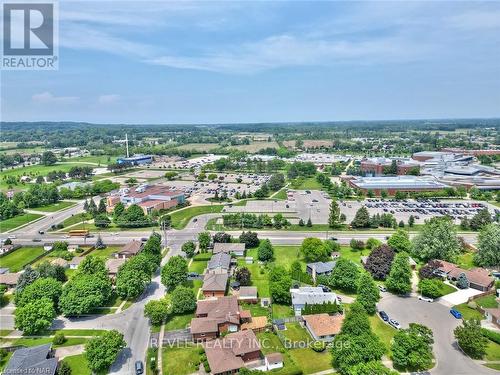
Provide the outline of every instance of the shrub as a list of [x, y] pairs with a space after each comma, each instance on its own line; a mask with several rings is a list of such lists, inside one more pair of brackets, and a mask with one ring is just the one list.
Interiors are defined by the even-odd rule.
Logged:
[[484, 336], [490, 340], [500, 345], [500, 333], [483, 328], [481, 331], [483, 335]]
[[62, 345], [66, 340], [65, 336], [64, 336], [63, 332], [57, 332], [54, 336], [52, 341], [54, 345]]
[[322, 341], [315, 341], [311, 346], [314, 351], [317, 352], [323, 352], [326, 348], [326, 344]]

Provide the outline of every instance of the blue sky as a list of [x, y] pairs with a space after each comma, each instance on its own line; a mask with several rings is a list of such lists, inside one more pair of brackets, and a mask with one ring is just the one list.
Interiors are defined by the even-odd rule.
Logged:
[[61, 1], [60, 6], [60, 55], [58, 71], [2, 71], [1, 103], [2, 119], [8, 121], [66, 120], [105, 123], [207, 123], [352, 120], [426, 118], [500, 117], [500, 2], [447, 1], [365, 2], [341, 1], [330, 2], [266, 1], [252, 2], [84, 1]]

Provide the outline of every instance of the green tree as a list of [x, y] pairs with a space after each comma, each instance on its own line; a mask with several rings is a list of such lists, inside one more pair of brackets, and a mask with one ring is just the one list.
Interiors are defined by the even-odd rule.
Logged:
[[456, 233], [454, 225], [450, 218], [446, 217], [434, 217], [425, 223], [422, 229], [413, 240], [412, 247], [412, 252], [414, 256], [422, 260], [427, 261], [431, 259], [439, 259], [449, 261], [454, 261], [462, 249]]
[[258, 233], [249, 231], [247, 232], [243, 231], [239, 238], [240, 242], [244, 243], [246, 249], [256, 247], [259, 245]]
[[57, 158], [55, 154], [53, 152], [49, 151], [44, 151], [41, 157], [41, 164], [48, 166], [56, 164], [57, 160]]
[[420, 281], [418, 286], [419, 286], [420, 293], [424, 296], [432, 298], [438, 298], [442, 296], [443, 294], [442, 289], [443, 285], [443, 281], [438, 279], [431, 278], [427, 278]]
[[47, 329], [51, 326], [53, 320], [56, 316], [56, 314], [52, 300], [45, 298], [41, 298], [32, 301], [20, 307], [16, 308], [14, 315], [15, 315], [15, 328], [22, 331], [27, 335], [33, 335]]
[[321, 240], [317, 238], [310, 237], [304, 239], [300, 247], [300, 251], [303, 255], [306, 262], [311, 262], [326, 261], [329, 257], [329, 253], [327, 248]]
[[236, 281], [240, 283], [241, 286], [247, 286], [251, 285], [251, 274], [250, 270], [246, 267], [239, 267], [236, 271], [235, 273], [235, 277]]
[[168, 317], [172, 311], [172, 306], [171, 299], [168, 295], [158, 300], [151, 300], [145, 305], [144, 310], [144, 315], [149, 318], [152, 325], [159, 325], [166, 321]]
[[386, 285], [388, 289], [398, 294], [406, 294], [410, 292], [412, 287], [411, 281], [411, 277], [412, 277], [408, 254], [404, 252], [396, 254], [396, 255], [393, 261], [389, 275], [386, 281]]
[[187, 258], [192, 258], [194, 255], [196, 250], [196, 246], [194, 242], [192, 241], [187, 241], [182, 245], [181, 250], [185, 253]]
[[56, 375], [70, 375], [73, 373], [69, 364], [63, 360], [61, 361], [60, 361], [57, 368]]
[[480, 210], [472, 217], [470, 221], [470, 225], [471, 229], [475, 230], [479, 230], [483, 228], [485, 226], [492, 223], [492, 218], [488, 208], [484, 208]]
[[399, 373], [390, 369], [386, 367], [379, 361], [372, 361], [365, 363], [360, 363], [353, 366], [349, 369], [347, 375], [399, 375]]
[[111, 221], [106, 214], [99, 214], [95, 216], [94, 221], [95, 226], [99, 228], [108, 228], [111, 223]]
[[333, 228], [337, 228], [341, 226], [340, 215], [341, 213], [340, 208], [336, 200], [334, 198], [331, 202], [330, 207], [329, 217], [328, 221], [329, 227]]
[[409, 253], [411, 250], [411, 242], [407, 231], [400, 229], [399, 229], [388, 239], [387, 243], [391, 248], [397, 252], [405, 252]]
[[90, 255], [85, 257], [78, 267], [77, 272], [79, 274], [93, 275], [98, 274], [107, 276], [107, 269], [105, 265], [105, 260], [100, 257], [94, 255]]
[[188, 266], [186, 261], [183, 257], [179, 256], [174, 256], [169, 259], [167, 263], [163, 268], [161, 272], [161, 279], [162, 283], [166, 286], [168, 290], [172, 290], [179, 285], [183, 283], [187, 280]]
[[413, 227], [415, 223], [415, 217], [412, 215], [411, 214], [408, 220], [408, 223], [409, 227]]
[[120, 267], [116, 276], [115, 284], [116, 286], [116, 292], [120, 298], [125, 299], [132, 300], [140, 296], [144, 291], [151, 280], [151, 270], [149, 262], [146, 256], [142, 255], [139, 255], [128, 260]]
[[362, 207], [358, 209], [355, 215], [355, 217], [351, 223], [351, 226], [355, 228], [366, 228], [370, 227], [370, 216], [368, 211], [366, 207], [362, 206]]
[[198, 236], [198, 241], [199, 247], [201, 252], [206, 252], [208, 248], [209, 244], [210, 246], [211, 237], [209, 232], [200, 232]]
[[360, 273], [359, 269], [356, 264], [349, 260], [344, 258], [340, 258], [337, 262], [329, 278], [329, 284], [333, 287], [342, 290], [346, 292], [354, 292], [357, 290]]
[[474, 256], [474, 262], [478, 265], [482, 267], [495, 267], [500, 265], [500, 226], [497, 224], [488, 224], [482, 228], [478, 236], [478, 250]]
[[258, 248], [258, 260], [266, 262], [271, 261], [274, 257], [274, 250], [271, 242], [267, 239], [262, 241], [261, 242]]
[[187, 287], [181, 286], [177, 286], [172, 293], [172, 313], [177, 314], [182, 314], [188, 312], [194, 311], [196, 308], [196, 297], [192, 289]]
[[395, 367], [402, 370], [415, 371], [425, 370], [431, 367], [433, 356], [432, 352], [433, 336], [432, 331], [427, 327], [415, 323], [411, 323], [409, 328], [400, 330], [395, 335], [391, 347], [393, 362]]
[[372, 277], [370, 273], [366, 272], [361, 275], [357, 291], [358, 295], [356, 301], [360, 303], [364, 307], [368, 314], [373, 315], [376, 311], [376, 304], [380, 298], [379, 290]]
[[488, 344], [488, 340], [482, 333], [480, 321], [475, 319], [463, 320], [463, 325], [458, 327], [454, 329], [454, 335], [457, 340], [459, 347], [472, 358], [477, 359], [482, 359], [486, 353], [486, 349]]
[[15, 294], [15, 302], [17, 307], [21, 307], [26, 305], [34, 301], [44, 298], [51, 300], [55, 306], [57, 306], [59, 298], [62, 292], [62, 283], [52, 278], [39, 278], [31, 284], [26, 287], [22, 291]]
[[88, 341], [85, 346], [85, 350], [84, 354], [90, 369], [95, 372], [98, 372], [106, 370], [114, 363], [119, 353], [126, 345], [122, 334], [115, 330], [105, 332], [101, 335], [93, 338]]
[[107, 276], [97, 273], [95, 274], [77, 273], [63, 286], [63, 291], [59, 300], [59, 308], [65, 316], [78, 316], [84, 314], [90, 313], [96, 308], [104, 305], [110, 298], [112, 290], [111, 280]]

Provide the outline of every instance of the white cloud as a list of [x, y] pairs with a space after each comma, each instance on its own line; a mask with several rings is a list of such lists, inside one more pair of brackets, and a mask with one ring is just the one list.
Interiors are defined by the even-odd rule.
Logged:
[[51, 93], [47, 91], [37, 94], [32, 95], [32, 99], [35, 103], [46, 104], [56, 103], [67, 104], [73, 103], [78, 101], [80, 97], [70, 96], [56, 96]]
[[120, 95], [116, 94], [107, 94], [103, 95], [100, 95], [98, 98], [98, 103], [103, 105], [116, 103], [117, 102], [120, 100]]

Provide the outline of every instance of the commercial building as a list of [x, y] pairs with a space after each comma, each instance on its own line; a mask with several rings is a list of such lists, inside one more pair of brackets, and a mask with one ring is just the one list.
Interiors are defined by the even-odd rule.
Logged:
[[384, 175], [387, 168], [391, 167], [394, 161], [396, 162], [396, 175], [404, 175], [408, 174], [412, 171], [420, 172], [420, 163], [417, 162], [410, 159], [394, 158], [395, 159], [380, 157], [376, 158], [368, 158], [361, 160], [360, 165], [360, 169], [365, 175], [380, 176]]
[[149, 185], [143, 184], [134, 189], [125, 189], [118, 195], [112, 195], [107, 198], [107, 205], [111, 210], [118, 202], [120, 202], [127, 206], [134, 204], [139, 205], [143, 210], [145, 214], [149, 214], [154, 210], [169, 209], [185, 202], [185, 197], [184, 192], [167, 186], [155, 185]]
[[393, 195], [398, 191], [407, 192], [436, 191], [447, 187], [449, 186], [439, 182], [434, 178], [432, 177], [410, 176], [396, 176], [392, 177], [361, 177], [348, 180], [350, 186], [356, 189], [359, 189], [365, 192], [372, 191], [378, 195], [385, 190], [388, 194]]
[[117, 164], [122, 164], [127, 163], [133, 165], [138, 165], [151, 164], [153, 161], [153, 157], [154, 156], [150, 155], [137, 154], [130, 157], [122, 157], [117, 159]]

